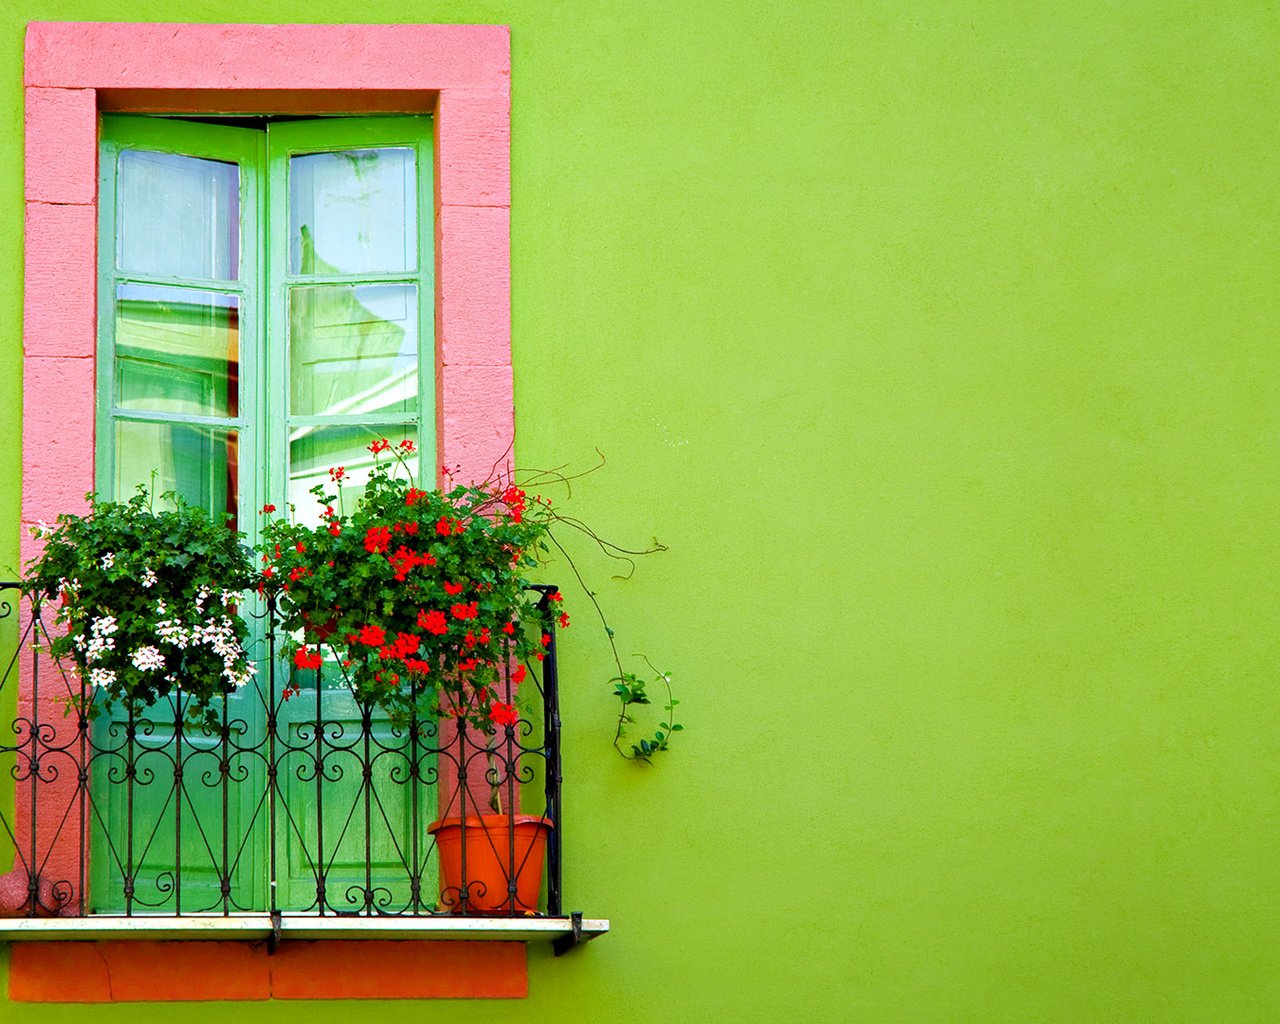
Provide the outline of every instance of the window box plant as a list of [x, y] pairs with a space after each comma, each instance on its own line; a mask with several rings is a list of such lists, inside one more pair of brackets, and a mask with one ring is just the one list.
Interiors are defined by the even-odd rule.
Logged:
[[[417, 461], [413, 442], [380, 440], [369, 446], [376, 460], [369, 480], [349, 511], [344, 504], [345, 467], [332, 467], [329, 485], [313, 487], [321, 512], [312, 526], [275, 514], [275, 507], [265, 507], [262, 591], [273, 600], [286, 638], [281, 652], [297, 669], [339, 672], [362, 706], [380, 708], [395, 722], [432, 720], [452, 724], [457, 764], [464, 767], [477, 757], [487, 763], [481, 773], [490, 791], [487, 815], [463, 804], [431, 827], [441, 858], [441, 905], [470, 913], [534, 912], [549, 819], [503, 812], [502, 792], [512, 792], [524, 701], [521, 686], [550, 647], [550, 630], [570, 625], [558, 591], [537, 597], [528, 576], [555, 544], [551, 527], [562, 523], [582, 531], [607, 550], [621, 551], [508, 479], [424, 489], [416, 486], [409, 463]], [[631, 704], [647, 703], [642, 682], [617, 666], [623, 718]], [[679, 725], [671, 725], [640, 753], [647, 760]]]
[[186, 696], [183, 711], [210, 720], [213, 700], [246, 685], [256, 670], [246, 650], [247, 627], [236, 611], [243, 592], [252, 585], [255, 575], [248, 550], [241, 545], [241, 535], [170, 492], [160, 497], [168, 507], [157, 510], [145, 486], [139, 492], [124, 502], [102, 501], [94, 493], [87, 496], [91, 508], [86, 515], [61, 514], [53, 527], [42, 524], [33, 531], [44, 541], [42, 553], [27, 565], [26, 592], [37, 602], [51, 602], [55, 609], [50, 645], [51, 655], [74, 665], [89, 688], [83, 711], [96, 712], [95, 694], [99, 691], [134, 714], [171, 695]]

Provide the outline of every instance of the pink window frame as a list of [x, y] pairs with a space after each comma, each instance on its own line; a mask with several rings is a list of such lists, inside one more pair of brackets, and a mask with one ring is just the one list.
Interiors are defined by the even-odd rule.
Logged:
[[[31, 22], [25, 43], [24, 317], [22, 560], [38, 553], [28, 527], [84, 508], [84, 493], [94, 489], [98, 116], [100, 111], [317, 114], [321, 113], [430, 112], [435, 118], [435, 321], [437, 465], [461, 466], [459, 477], [482, 479], [513, 451], [514, 421], [510, 342], [510, 29], [496, 25], [245, 25]], [[80, 843], [70, 829], [53, 842], [75, 787], [74, 772], [63, 772], [60, 781], [42, 784], [34, 839], [41, 875], [57, 879], [75, 878]], [[49, 685], [37, 697], [29, 671], [19, 680], [19, 713], [51, 724], [64, 721]], [[19, 785], [16, 796], [17, 841], [24, 851], [32, 841], [30, 788]]]

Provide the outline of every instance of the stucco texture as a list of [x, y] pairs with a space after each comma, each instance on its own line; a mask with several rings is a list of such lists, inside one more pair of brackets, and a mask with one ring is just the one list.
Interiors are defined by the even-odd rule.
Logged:
[[[366, 1014], [427, 1021], [1096, 1022], [1242, 1022], [1280, 1019], [1280, 901], [1274, 860], [1280, 807], [1276, 670], [1279, 379], [1275, 82], [1280, 68], [1280, 18], [1273, 4], [736, 3], [429, 2], [412, 5], [412, 21], [509, 23], [512, 43], [512, 325], [518, 458], [526, 466], [588, 465], [603, 450], [608, 468], [575, 486], [573, 509], [613, 539], [669, 544], [630, 580], [601, 585], [625, 651], [644, 650], [675, 674], [689, 731], [662, 764], [644, 769], [611, 754], [607, 652], [579, 595], [564, 652], [566, 904], [613, 920], [613, 933], [566, 958], [531, 946], [525, 1001], [186, 1004], [183, 1021], [345, 1021]], [[12, 438], [20, 424], [21, 54], [25, 20], [346, 21], [349, 4], [34, 1], [0, 15], [0, 133], [0, 407]], [[172, 1007], [0, 1007], [28, 1022], [169, 1022]], [[20, 449], [0, 445], [0, 565], [16, 561]], [[361, 21], [405, 21], [403, 2], [365, 0]], [[583, 552], [584, 570], [608, 578], [607, 566]]]

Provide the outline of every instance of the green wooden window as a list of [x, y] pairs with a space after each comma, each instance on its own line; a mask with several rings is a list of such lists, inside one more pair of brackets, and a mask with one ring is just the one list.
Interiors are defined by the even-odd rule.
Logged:
[[100, 492], [125, 497], [154, 473], [158, 490], [172, 489], [213, 511], [231, 511], [251, 538], [257, 526], [253, 511], [267, 503], [310, 510], [309, 488], [339, 463], [357, 483], [371, 463], [366, 446], [378, 436], [413, 439], [432, 468], [434, 421], [431, 136], [427, 117], [340, 118], [272, 123], [253, 129], [158, 118], [103, 117], [101, 164], [97, 479]]
[[[367, 447], [375, 438], [412, 439], [420, 449], [419, 478], [434, 471], [433, 186], [429, 117], [336, 118], [269, 122], [246, 127], [154, 117], [103, 116], [100, 153], [99, 324], [96, 477], [100, 494], [127, 498], [139, 483], [175, 492], [215, 513], [227, 511], [253, 542], [265, 503], [309, 519], [319, 510], [308, 490], [337, 464], [357, 487], [373, 462]], [[265, 788], [259, 759], [246, 756], [235, 767], [230, 791], [198, 783], [217, 774], [216, 742], [190, 735], [184, 781], [162, 778], [136, 792], [131, 837], [122, 787], [112, 785], [107, 764], [94, 769], [95, 806], [91, 893], [120, 892], [119, 852], [132, 840], [138, 877], [161, 879], [180, 858], [184, 906], [173, 906], [160, 885], [138, 899], [158, 910], [189, 912], [217, 904], [219, 850], [224, 824], [234, 843], [233, 899], [242, 909], [267, 905]], [[300, 841], [317, 809], [311, 788], [285, 763], [281, 767], [276, 906], [303, 909], [315, 898], [314, 870]], [[404, 786], [387, 786], [371, 860], [395, 867], [397, 832], [426, 817], [425, 807], [410, 807]], [[264, 694], [246, 692], [228, 699], [238, 741], [251, 747], [265, 728]], [[364, 842], [352, 832], [330, 852], [330, 886], [365, 880]], [[319, 695], [332, 728], [361, 730], [360, 710], [346, 690], [336, 684]], [[291, 742], [315, 715], [315, 698], [282, 706], [277, 726]], [[327, 788], [321, 813], [341, 822], [359, 787], [355, 777]], [[172, 714], [165, 709], [138, 742], [158, 750], [173, 742]], [[399, 736], [381, 719], [372, 725], [380, 743], [393, 748]], [[173, 834], [171, 800], [181, 802], [186, 823], [180, 839]], [[119, 911], [121, 907], [95, 902], [96, 912]], [[95, 726], [110, 730], [115, 715]]]

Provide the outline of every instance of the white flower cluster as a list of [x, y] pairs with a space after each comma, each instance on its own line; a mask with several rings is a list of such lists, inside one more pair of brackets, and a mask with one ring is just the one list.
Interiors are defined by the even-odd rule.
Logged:
[[109, 552], [101, 556], [100, 563], [104, 570], [110, 570], [114, 565], [114, 554]]
[[149, 589], [155, 585], [158, 579], [151, 567], [147, 567], [140, 579], [141, 586], [145, 589]]
[[[195, 603], [195, 612], [209, 617], [202, 623], [187, 624], [176, 615], [171, 616], [163, 599], [156, 600], [155, 608], [159, 618], [153, 629], [157, 644], [144, 644], [132, 652], [129, 660], [141, 672], [166, 672], [164, 679], [174, 685], [180, 685], [176, 675], [181, 659], [167, 659], [162, 646], [182, 651], [198, 646], [209, 647], [223, 662], [222, 676], [236, 689], [244, 686], [256, 675], [257, 667], [248, 661], [236, 634], [236, 620], [223, 611], [215, 612], [205, 606], [221, 604], [223, 609], [237, 601], [240, 595], [231, 591], [218, 591], [205, 587], [198, 592]], [[115, 616], [109, 614], [91, 619], [88, 632], [74, 635], [73, 642], [88, 664], [105, 660], [107, 652], [115, 651], [119, 624]], [[117, 671], [100, 666], [89, 668], [89, 682], [96, 687], [109, 687], [117, 681]], [[140, 581], [147, 588], [158, 580], [149, 567]], [[59, 582], [64, 590], [73, 593], [78, 581]]]
[[206, 604], [210, 598], [215, 596], [224, 608], [231, 606], [240, 598], [238, 593], [225, 589], [215, 593], [211, 588], [202, 586], [197, 593], [194, 605], [197, 613], [204, 613]]
[[165, 664], [165, 658], [155, 646], [145, 645], [136, 650], [131, 657], [132, 663], [141, 671], [153, 671], [163, 668]]
[[87, 641], [83, 634], [77, 635], [74, 641], [78, 649], [85, 652], [86, 663], [101, 660], [105, 652], [115, 650], [115, 640], [113, 634], [117, 632], [118, 624], [114, 616], [108, 615], [103, 617], [95, 617], [91, 623], [90, 636]]
[[[256, 666], [249, 664], [242, 668], [237, 668], [245, 654], [237, 639], [233, 620], [225, 616], [211, 617], [202, 625], [187, 626], [178, 617], [157, 621], [155, 632], [158, 638], [180, 650], [199, 645], [208, 646], [224, 660], [223, 676], [237, 688], [244, 686], [256, 672]], [[158, 602], [159, 610], [164, 613], [163, 602]]]
[[160, 639], [184, 651], [192, 642], [192, 634], [177, 617], [172, 619], [162, 619], [156, 623], [155, 632]]

